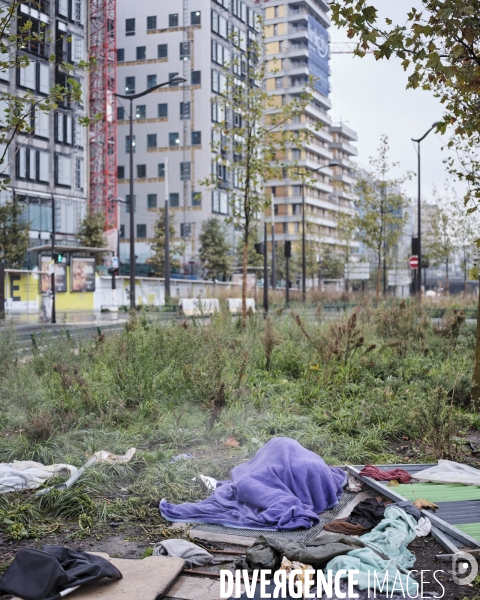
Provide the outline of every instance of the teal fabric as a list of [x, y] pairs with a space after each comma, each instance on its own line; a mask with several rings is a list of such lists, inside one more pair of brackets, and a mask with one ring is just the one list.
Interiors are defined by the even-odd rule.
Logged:
[[[394, 589], [399, 593], [400, 586], [411, 595], [417, 594], [417, 585], [413, 578], [406, 574], [413, 566], [415, 562], [415, 556], [408, 550], [407, 545], [416, 538], [415, 532], [416, 520], [401, 509], [393, 506], [386, 508], [384, 520], [369, 533], [359, 537], [370, 548], [362, 548], [351, 551], [344, 555], [333, 558], [326, 566], [326, 570], [332, 570], [334, 576], [340, 569], [350, 570], [354, 569], [360, 571], [355, 577], [358, 581], [358, 586], [361, 590], [369, 588], [391, 593]], [[389, 560], [382, 559], [374, 550], [378, 551], [387, 556]]]

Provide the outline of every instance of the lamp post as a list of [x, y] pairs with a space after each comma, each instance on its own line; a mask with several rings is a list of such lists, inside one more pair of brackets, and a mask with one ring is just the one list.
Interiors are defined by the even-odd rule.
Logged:
[[421, 292], [422, 256], [421, 233], [421, 148], [420, 144], [427, 136], [440, 122], [435, 122], [423, 136], [417, 139], [411, 138], [417, 145], [416, 153], [417, 151], [418, 168], [417, 166], [418, 192], [417, 206], [418, 216], [418, 265], [416, 277], [416, 291], [419, 301], [421, 300]]
[[129, 94], [125, 95], [116, 93], [114, 95], [118, 98], [130, 100], [129, 124], [129, 154], [130, 180], [129, 185], [130, 203], [130, 217], [129, 221], [130, 235], [130, 311], [135, 310], [136, 306], [135, 279], [135, 239], [134, 198], [134, 184], [133, 161], [133, 152], [134, 148], [133, 135], [133, 108], [132, 103], [133, 101], [167, 85], [186, 82], [186, 78], [177, 75], [170, 80], [154, 86], [138, 94]]
[[[302, 302], [306, 302], [306, 242], [305, 219], [305, 180], [303, 176], [302, 181]], [[332, 161], [326, 165], [323, 165], [309, 172], [313, 174], [323, 169], [333, 167], [340, 166], [340, 163], [336, 161]], [[305, 175], [304, 171], [300, 172], [297, 168], [296, 174], [301, 173]]]

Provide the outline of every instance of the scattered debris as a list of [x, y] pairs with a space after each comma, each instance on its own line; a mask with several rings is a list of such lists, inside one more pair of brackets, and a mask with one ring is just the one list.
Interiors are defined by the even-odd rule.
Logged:
[[194, 458], [192, 454], [188, 453], [182, 453], [171, 458], [170, 463], [175, 463], [181, 460], [190, 460]]
[[237, 447], [241, 444], [232, 436], [228, 437], [227, 437], [224, 443], [225, 446], [230, 447]]

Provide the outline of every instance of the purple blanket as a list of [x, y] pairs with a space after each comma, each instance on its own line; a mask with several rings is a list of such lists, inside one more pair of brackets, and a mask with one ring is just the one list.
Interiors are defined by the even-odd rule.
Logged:
[[328, 466], [319, 456], [301, 446], [298, 442], [289, 438], [273, 438], [257, 452], [251, 460], [232, 468], [232, 480], [217, 483], [217, 487], [209, 498], [195, 503], [186, 503], [179, 505], [169, 504], [164, 498], [160, 503], [161, 514], [168, 521], [204, 522], [232, 527], [257, 529], [286, 530], [311, 527], [319, 522], [318, 514], [336, 505], [342, 493], [346, 480], [346, 474], [342, 469]]

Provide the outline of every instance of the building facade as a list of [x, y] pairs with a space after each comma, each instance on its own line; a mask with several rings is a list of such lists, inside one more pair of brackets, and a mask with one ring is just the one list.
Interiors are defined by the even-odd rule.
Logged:
[[[159, 209], [164, 207], [166, 199], [174, 218], [175, 233], [172, 244], [184, 248], [180, 255], [185, 273], [197, 272], [195, 263], [199, 249], [199, 238], [202, 222], [212, 216], [225, 219], [229, 212], [227, 188], [211, 191], [200, 183], [212, 174], [212, 156], [211, 145], [214, 123], [222, 119], [215, 112], [214, 98], [221, 93], [225, 84], [223, 65], [231, 60], [232, 52], [245, 53], [247, 36], [253, 32], [255, 10], [241, 0], [172, 0], [167, 9], [154, 0], [145, 0], [138, 5], [125, 0], [117, 0], [117, 77], [119, 94], [138, 93], [181, 74], [187, 83], [163, 87], [133, 102], [134, 130], [134, 176], [135, 232], [129, 232], [128, 206], [122, 203], [120, 222], [121, 247], [120, 254], [122, 262], [128, 261], [128, 243], [131, 235], [135, 235], [137, 263], [147, 263], [151, 253], [150, 246]], [[117, 101], [118, 129], [118, 172], [119, 196], [129, 202], [129, 101]], [[235, 47], [231, 40], [232, 32], [238, 32], [239, 46]]]
[[[86, 114], [85, 71], [79, 69], [79, 62], [87, 59], [86, 3], [82, 0], [59, 0], [52, 2], [45, 0], [26, 0], [18, 5], [15, 27], [20, 27], [28, 21], [32, 23], [30, 31], [38, 34], [38, 38], [21, 45], [20, 54], [29, 57], [23, 68], [0, 70], [0, 118], [3, 122], [4, 131], [8, 129], [9, 116], [7, 111], [13, 96], [31, 95], [34, 106], [28, 119], [32, 131], [17, 134], [10, 144], [0, 169], [1, 175], [11, 180], [1, 194], [0, 202], [12, 198], [26, 206], [22, 217], [30, 223], [31, 247], [49, 243], [54, 221], [57, 242], [72, 243], [87, 207], [87, 185], [85, 168], [87, 161], [87, 130], [78, 120]], [[47, 112], [38, 107], [48, 98], [51, 88], [58, 84], [69, 89], [68, 77], [75, 77], [84, 85], [82, 102], [75, 102], [67, 95], [54, 111]], [[33, 253], [27, 257], [27, 267], [36, 267], [37, 254]], [[68, 75], [60, 66], [64, 61], [74, 68]], [[54, 62], [48, 60], [52, 55], [56, 56]]]
[[[266, 193], [272, 193], [275, 206], [275, 241], [292, 240], [296, 253], [300, 251], [299, 242], [302, 229], [302, 195], [305, 195], [308, 253], [316, 255], [317, 262], [322, 250], [327, 248], [337, 253], [344, 242], [339, 235], [337, 225], [339, 212], [351, 212], [353, 194], [352, 159], [358, 153], [353, 145], [357, 139], [356, 132], [342, 124], [332, 124], [329, 112], [331, 108], [329, 74], [329, 43], [328, 28], [330, 24], [327, 3], [322, 0], [265, 0], [258, 4], [263, 10], [265, 26], [266, 50], [271, 75], [267, 77], [266, 88], [270, 94], [281, 96], [280, 104], [285, 104], [299, 96], [307, 83], [313, 77], [313, 96], [304, 113], [296, 122], [289, 125], [292, 129], [308, 128], [311, 132], [311, 140], [301, 149], [291, 149], [289, 159], [298, 166], [299, 170], [309, 172], [308, 184], [304, 186], [295, 178], [271, 181]], [[336, 167], [327, 167], [333, 161], [340, 164]], [[352, 251], [356, 250], [357, 244], [353, 243]]]

